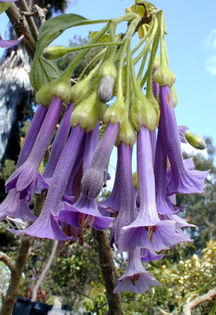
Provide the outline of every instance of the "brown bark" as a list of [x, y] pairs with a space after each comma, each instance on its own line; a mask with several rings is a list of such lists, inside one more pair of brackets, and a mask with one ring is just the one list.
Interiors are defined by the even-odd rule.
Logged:
[[99, 257], [100, 262], [101, 270], [103, 277], [106, 290], [106, 295], [109, 308], [109, 311], [107, 315], [123, 315], [123, 313], [121, 305], [121, 298], [120, 294], [114, 293], [113, 292], [114, 289], [116, 285], [117, 277], [114, 264], [110, 247], [108, 238], [105, 232], [104, 231], [100, 231], [94, 230], [93, 233], [95, 240], [97, 241]]
[[19, 250], [17, 258], [14, 265], [14, 270], [11, 270], [11, 275], [9, 287], [5, 298], [4, 299], [1, 310], [0, 315], [10, 315], [12, 314], [15, 300], [18, 293], [19, 285], [22, 277], [22, 273], [26, 262], [31, 244], [31, 241], [29, 237], [23, 236], [21, 240], [21, 244]]

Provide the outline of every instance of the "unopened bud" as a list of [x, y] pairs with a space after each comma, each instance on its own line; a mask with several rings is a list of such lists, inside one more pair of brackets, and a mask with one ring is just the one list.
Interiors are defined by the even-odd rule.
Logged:
[[80, 99], [88, 92], [89, 86], [89, 80], [86, 78], [73, 85], [70, 90], [70, 98], [69, 96], [70, 102], [76, 102]]
[[105, 103], [109, 101], [112, 98], [113, 94], [113, 90], [114, 82], [115, 82], [114, 78], [109, 75], [106, 75], [101, 79], [99, 88], [98, 93], [98, 97], [101, 102]]
[[68, 47], [60, 46], [50, 46], [52, 47], [48, 47], [44, 49], [43, 53], [43, 57], [45, 57], [45, 58], [50, 60], [59, 58], [63, 56], [69, 52], [69, 51]]
[[101, 67], [99, 71], [99, 76], [103, 78], [104, 77], [108, 75], [114, 79], [115, 80], [117, 73], [116, 68], [113, 62], [112, 62], [108, 60], [104, 62]]
[[189, 144], [193, 146], [194, 148], [202, 150], [206, 148], [206, 146], [203, 140], [203, 139], [196, 135], [188, 131], [185, 132], [185, 137]]

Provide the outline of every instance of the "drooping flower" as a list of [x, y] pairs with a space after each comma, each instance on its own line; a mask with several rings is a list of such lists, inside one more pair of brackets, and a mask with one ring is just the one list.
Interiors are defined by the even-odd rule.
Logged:
[[34, 192], [38, 175], [38, 169], [46, 151], [50, 142], [53, 133], [57, 124], [62, 105], [62, 100], [56, 97], [54, 97], [51, 103], [38, 135], [33, 146], [31, 151], [27, 159], [21, 166], [17, 168], [14, 172], [9, 178], [6, 183], [6, 190], [8, 191], [11, 189], [16, 188], [16, 190], [19, 194], [21, 199], [26, 198], [27, 201], [30, 201]]
[[161, 130], [161, 134], [164, 147], [170, 163], [172, 172], [172, 177], [170, 182], [168, 185], [168, 194], [181, 193], [187, 194], [194, 193], [202, 193], [203, 189], [204, 181], [209, 171], [202, 171], [186, 169], [184, 166], [181, 152], [180, 143], [180, 138], [176, 121], [172, 100], [170, 88], [169, 86], [160, 86], [160, 105], [161, 113], [159, 129]]
[[71, 126], [70, 123], [70, 119], [73, 108], [73, 103], [71, 103], [67, 108], [62, 119], [59, 127], [57, 131], [53, 142], [52, 147], [47, 165], [44, 173], [42, 177], [38, 180], [37, 187], [37, 193], [41, 193], [42, 190], [48, 188], [49, 182], [57, 164], [59, 158], [66, 142]]
[[133, 250], [137, 247], [140, 248], [144, 248], [155, 251], [164, 249], [186, 240], [184, 237], [176, 232], [176, 222], [169, 220], [160, 220], [158, 215], [156, 206], [155, 185], [153, 165], [151, 143], [149, 131], [143, 125], [137, 135], [137, 155], [138, 175], [140, 202], [140, 207], [137, 218], [130, 224], [122, 228], [120, 236], [119, 247], [119, 251]]
[[[99, 211], [97, 207], [97, 203], [95, 198], [90, 198], [84, 194], [81, 186], [81, 192], [79, 197], [75, 204], [71, 205], [67, 203], [65, 203], [64, 209], [59, 212], [58, 218], [59, 220], [79, 228], [80, 227], [84, 228], [87, 227], [92, 227], [99, 230], [102, 230], [108, 227], [110, 223], [113, 219], [111, 218], [102, 216]], [[86, 135], [85, 144], [83, 164], [83, 173], [87, 172], [90, 165], [98, 142], [99, 136], [99, 125], [97, 124], [95, 128], [90, 132]]]
[[[32, 213], [29, 208], [28, 203], [25, 199], [20, 199], [19, 193], [17, 193], [15, 187], [8, 192], [8, 194], [5, 199], [0, 205], [0, 220], [3, 220], [7, 216], [14, 218], [19, 218], [25, 221], [34, 221], [36, 218]], [[41, 105], [40, 105], [37, 110], [34, 116], [27, 134], [17, 162], [17, 167], [21, 166], [25, 162], [29, 155], [34, 144], [42, 124], [46, 114], [47, 108]]]
[[20, 231], [11, 231], [18, 234], [24, 234], [35, 237], [42, 238], [46, 238], [60, 240], [66, 240], [72, 238], [65, 235], [62, 231], [56, 217], [59, 213], [61, 201], [65, 191], [69, 177], [84, 137], [84, 130], [78, 125], [73, 128], [56, 166], [55, 170], [51, 179], [44, 205], [40, 215], [34, 223], [28, 228], [24, 230]]
[[143, 293], [147, 291], [151, 286], [160, 286], [160, 283], [149, 273], [145, 270], [142, 264], [140, 256], [140, 249], [138, 248], [134, 250], [129, 252], [128, 270], [118, 279], [118, 283], [114, 290], [114, 293], [129, 291], [136, 293]]
[[116, 124], [109, 123], [107, 126], [105, 131], [96, 149], [89, 168], [88, 168], [83, 177], [81, 184], [82, 193], [91, 199], [96, 198], [100, 192], [103, 186], [104, 178], [104, 171], [107, 165], [114, 145], [118, 134], [119, 128], [119, 123], [114, 123]]
[[14, 46], [19, 44], [24, 37], [22, 34], [17, 40], [3, 40], [0, 35], [0, 47], [3, 48], [10, 48]]

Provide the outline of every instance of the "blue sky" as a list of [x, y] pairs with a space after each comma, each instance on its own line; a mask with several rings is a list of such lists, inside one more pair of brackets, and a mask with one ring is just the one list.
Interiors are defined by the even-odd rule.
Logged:
[[[167, 36], [167, 43], [170, 65], [177, 77], [175, 86], [178, 94], [179, 102], [176, 111], [177, 119], [179, 125], [187, 125], [191, 131], [196, 133], [201, 136], [212, 136], [216, 145], [216, 39], [216, 0], [210, 0], [206, 1], [200, 0], [183, 0], [179, 1], [161, 0], [156, 0], [151, 2], [159, 8], [164, 10], [168, 33]], [[111, 0], [107, 1], [95, 0], [91, 1], [81, 0], [75, 0], [68, 8], [66, 13], [74, 13], [85, 16], [90, 19], [97, 19], [121, 16], [125, 8], [133, 4], [133, 1], [127, 0]], [[79, 34], [83, 36], [87, 36], [89, 31], [99, 29], [95, 26], [79, 27], [66, 32], [57, 43], [67, 45], [68, 38], [72, 38], [74, 34]], [[6, 17], [1, 15], [1, 35], [3, 35], [7, 21]]]

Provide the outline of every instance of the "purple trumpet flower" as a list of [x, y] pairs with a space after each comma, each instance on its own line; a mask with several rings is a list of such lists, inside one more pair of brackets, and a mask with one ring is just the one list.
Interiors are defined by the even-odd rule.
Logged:
[[71, 126], [70, 123], [70, 119], [73, 108], [73, 103], [71, 103], [67, 108], [62, 119], [59, 127], [56, 133], [55, 138], [53, 142], [51, 152], [49, 158], [44, 174], [39, 179], [37, 185], [36, 191], [37, 193], [41, 193], [44, 189], [48, 189], [49, 184], [51, 176], [52, 176], [56, 166], [59, 158], [66, 142]]
[[129, 291], [136, 293], [143, 293], [147, 291], [151, 286], [160, 286], [160, 283], [149, 273], [145, 270], [142, 264], [140, 256], [140, 249], [138, 248], [133, 251], [129, 251], [129, 259], [128, 268], [126, 272], [118, 279], [118, 283], [114, 290], [114, 293]]
[[156, 198], [156, 200], [157, 210], [159, 214], [173, 214], [179, 211], [181, 209], [171, 202], [167, 195], [167, 156], [164, 150], [164, 149], [161, 136], [161, 130], [159, 129], [158, 133], [156, 151], [154, 170], [155, 176]]
[[155, 186], [151, 145], [150, 135], [148, 130], [143, 125], [137, 135], [137, 154], [138, 176], [140, 200], [140, 209], [137, 218], [129, 225], [122, 228], [120, 236], [119, 247], [119, 251], [133, 250], [137, 247], [140, 248], [144, 248], [155, 251], [161, 250], [186, 240], [183, 236], [176, 232], [176, 225], [175, 221], [165, 220], [163, 221], [159, 218], [156, 207]]
[[[19, 44], [20, 42], [24, 37], [23, 35], [21, 36], [16, 40], [3, 40], [1, 37], [0, 35], [0, 48], [10, 48], [14, 46]], [[2, 2], [4, 2], [3, 0]]]
[[[65, 203], [64, 209], [59, 212], [58, 218], [59, 220], [67, 223], [76, 227], [81, 227], [83, 228], [88, 227], [92, 227], [98, 230], [106, 229], [109, 225], [113, 218], [105, 217], [101, 215], [97, 207], [97, 203], [95, 198], [91, 199], [84, 195], [81, 189], [81, 193], [78, 199], [74, 205], [72, 205]], [[84, 155], [83, 166], [83, 172], [85, 173], [89, 166], [92, 160], [95, 149], [98, 142], [99, 136], [99, 124], [90, 132], [86, 135]]]
[[0, 221], [4, 220], [6, 216], [14, 218], [19, 218], [23, 220], [24, 221], [35, 221], [36, 217], [30, 210], [27, 201], [24, 199], [20, 199], [15, 189], [12, 189], [8, 194], [4, 201], [1, 203], [0, 208]]
[[42, 211], [40, 215], [34, 223], [28, 228], [24, 230], [20, 231], [11, 231], [18, 234], [26, 234], [33, 237], [53, 239], [60, 240], [66, 240], [73, 239], [73, 236], [71, 237], [66, 236], [62, 231], [56, 219], [57, 214], [58, 215], [62, 197], [63, 197], [70, 174], [74, 164], [81, 145], [84, 137], [84, 130], [78, 125], [73, 128], [66, 144], [59, 159], [56, 167], [52, 177], [50, 183], [46, 198]]
[[181, 151], [180, 142], [180, 138], [179, 134], [172, 101], [171, 92], [169, 86], [161, 86], [160, 89], [160, 105], [161, 113], [159, 127], [161, 131], [163, 144], [171, 165], [172, 175], [171, 181], [168, 185], [168, 194], [181, 193], [187, 194], [196, 193], [202, 193], [203, 191], [204, 181], [209, 171], [202, 171], [186, 169], [183, 162]]
[[[36, 218], [29, 209], [27, 201], [24, 199], [20, 200], [19, 195], [15, 188], [10, 190], [7, 196], [4, 201], [0, 205], [0, 220], [3, 220], [7, 216], [14, 218], [19, 218], [25, 221], [34, 221]], [[27, 134], [17, 162], [17, 167], [21, 166], [26, 160], [33, 146], [35, 141], [44, 119], [47, 111], [46, 107], [40, 105], [37, 110], [34, 116]]]
[[16, 190], [20, 195], [20, 199], [26, 198], [27, 201], [30, 201], [34, 192], [37, 179], [39, 173], [38, 169], [45, 153], [49, 144], [58, 120], [62, 105], [62, 100], [56, 97], [54, 97], [51, 103], [38, 135], [36, 139], [32, 149], [27, 159], [21, 166], [17, 168], [7, 181], [6, 184], [6, 190], [8, 191], [13, 188], [16, 188]]
[[0, 0], [0, 2], [14, 2], [18, 0], [16, 0]]
[[97, 203], [95, 199], [90, 199], [86, 196], [81, 193], [80, 197], [74, 205], [71, 205], [67, 203], [65, 203], [64, 209], [60, 211], [60, 212], [57, 218], [61, 221], [65, 222], [69, 224], [78, 228], [82, 227], [83, 228], [90, 227], [94, 228], [98, 230], [102, 230], [108, 228], [108, 227], [113, 220], [113, 218], [107, 217], [102, 216], [99, 211], [97, 207]]
[[118, 249], [119, 246], [119, 241], [121, 228], [126, 225], [128, 225], [132, 222], [134, 214], [133, 215], [134, 205], [134, 192], [132, 174], [132, 150], [130, 146], [125, 144], [121, 142], [118, 147], [118, 166], [119, 168], [118, 173], [119, 181], [118, 179], [119, 185], [118, 189], [119, 193], [119, 210], [117, 218], [114, 227], [113, 231], [114, 235], [114, 241]]
[[114, 145], [118, 134], [119, 128], [119, 123], [114, 123], [116, 124], [109, 123], [107, 126], [105, 131], [96, 149], [92, 160], [90, 166], [84, 175], [81, 184], [81, 190], [84, 195], [91, 199], [96, 198], [100, 192], [103, 186], [104, 178], [104, 171], [107, 165]]

